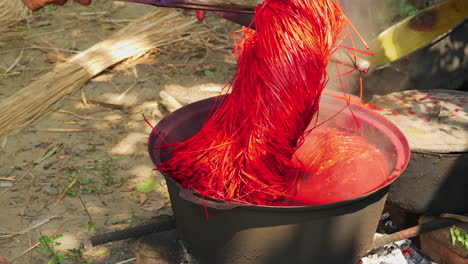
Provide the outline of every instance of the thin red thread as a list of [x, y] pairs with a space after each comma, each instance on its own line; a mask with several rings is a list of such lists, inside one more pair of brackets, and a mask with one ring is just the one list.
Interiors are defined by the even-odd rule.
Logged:
[[372, 56], [376, 55], [374, 53], [367, 51], [355, 48], [350, 47], [343, 45], [339, 45], [339, 47], [344, 48], [349, 50], [358, 52], [366, 55]]
[[257, 7], [255, 20], [256, 30], [244, 28], [242, 37], [235, 44], [234, 53], [238, 61], [237, 71], [232, 81], [232, 92], [212, 114], [199, 133], [186, 141], [179, 144], [172, 150], [173, 157], [161, 165], [184, 187], [193, 189], [210, 198], [269, 206], [282, 197], [289, 196], [290, 191], [297, 180], [297, 174], [289, 172], [295, 167], [291, 160], [295, 151], [304, 141], [304, 132], [317, 113], [320, 96], [328, 79], [325, 69], [333, 51], [335, 51], [346, 21], [338, 4], [332, 0], [309, 1], [305, 0], [284, 1], [280, 0], [271, 0]]
[[153, 132], [155, 132], [158, 137], [167, 145], [172, 145], [168, 143], [167, 143], [165, 139], [162, 136], [149, 121], [145, 116], [142, 112], [142, 114], [143, 118], [146, 123], [151, 127]]

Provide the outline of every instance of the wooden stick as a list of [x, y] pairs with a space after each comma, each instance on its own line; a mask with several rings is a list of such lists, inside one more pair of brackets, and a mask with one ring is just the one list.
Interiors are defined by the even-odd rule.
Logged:
[[78, 177], [77, 175], [72, 182], [66, 187], [59, 197], [56, 198], [55, 203], [57, 203], [61, 201], [68, 191], [69, 190], [75, 185], [78, 180], [80, 176], [78, 173]]
[[[30, 251], [28, 255], [28, 264], [32, 263], [31, 262], [32, 255], [32, 251]], [[32, 240], [30, 235], [28, 233], [28, 239], [29, 247], [33, 246], [32, 245]]]
[[36, 228], [45, 224], [54, 219], [58, 217], [57, 215], [45, 219], [23, 230], [19, 232], [1, 232], [6, 235], [0, 235], [0, 239], [5, 239], [10, 238], [14, 236], [24, 234]]
[[[104, 107], [118, 110], [122, 110], [128, 107], [123, 104], [118, 104], [110, 103], [93, 99], [87, 99], [87, 102], [90, 103], [96, 104], [100, 105]], [[81, 101], [81, 99], [72, 97], [66, 99], [70, 100]]]
[[59, 113], [69, 114], [81, 119], [86, 120], [103, 121], [115, 121], [119, 120], [123, 118], [123, 116], [121, 116], [117, 118], [107, 119], [109, 118], [98, 118], [82, 116], [70, 111], [62, 110], [58, 110]]
[[[31, 171], [35, 166], [37, 164], [33, 163], [28, 170], [24, 173], [22, 177], [20, 177], [16, 183], [20, 181], [26, 177]], [[0, 197], [6, 193], [9, 189], [13, 187], [13, 185], [7, 188], [2, 192], [0, 193]]]
[[441, 217], [450, 218], [456, 219], [463, 222], [467, 222], [468, 224], [468, 216], [464, 215], [456, 214], [452, 214], [444, 213], [446, 214], [442, 214]]
[[19, 62], [22, 57], [24, 50], [21, 50], [20, 54], [17, 58], [12, 64], [9, 68], [7, 68], [4, 74], [10, 73], [8, 72], [13, 69]]
[[423, 233], [443, 228], [453, 225], [460, 222], [458, 219], [448, 218], [440, 218], [433, 221], [415, 226], [395, 233], [389, 235], [385, 235], [374, 240], [372, 244], [372, 250], [388, 244], [405, 239], [415, 237]]
[[7, 143], [8, 139], [8, 137], [5, 137], [2, 141], [1, 145], [0, 146], [0, 151], [4, 149]]
[[49, 128], [47, 129], [40, 129], [39, 131], [56, 132], [98, 132], [101, 130], [93, 129], [83, 129], [65, 128]]
[[155, 220], [155, 222], [126, 229], [97, 235], [90, 238], [92, 245], [95, 246], [115, 241], [131, 238], [138, 237], [151, 233], [166, 231], [175, 228], [175, 221], [173, 217], [168, 215], [159, 215]]
[[133, 258], [126, 260], [116, 263], [117, 264], [122, 264], [130, 262], [136, 260], [136, 258]]
[[[91, 215], [88, 210], [85, 203], [84, 202], [81, 197], [81, 195], [78, 195], [78, 197], [82, 204], [89, 219], [88, 226], [90, 223], [93, 229], [94, 228], [96, 232], [97, 230], [97, 229], [92, 219]], [[91, 229], [91, 228], [87, 227], [90, 229]], [[89, 229], [88, 231], [90, 231]]]
[[7, 181], [15, 181], [17, 180], [13, 177], [8, 178], [4, 177], [0, 177], [0, 180]]

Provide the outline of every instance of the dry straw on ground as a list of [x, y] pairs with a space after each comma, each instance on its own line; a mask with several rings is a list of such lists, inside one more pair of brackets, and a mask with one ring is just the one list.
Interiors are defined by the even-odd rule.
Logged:
[[156, 9], [143, 17], [135, 21], [106, 40], [99, 43], [59, 65], [55, 69], [36, 80], [10, 97], [0, 102], [0, 139], [28, 126], [59, 106], [66, 97], [80, 89], [89, 79], [111, 66], [126, 59], [141, 55], [149, 51], [162, 46], [193, 40], [195, 36], [206, 33], [206, 28], [197, 26], [194, 17], [184, 17], [180, 12], [169, 9]]
[[27, 19], [29, 13], [27, 9], [24, 5], [21, 0], [0, 0], [0, 34], [11, 29], [12, 26], [23, 20]]

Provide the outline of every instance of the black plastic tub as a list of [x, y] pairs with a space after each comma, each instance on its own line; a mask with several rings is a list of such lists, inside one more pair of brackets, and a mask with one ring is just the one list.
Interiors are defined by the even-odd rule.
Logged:
[[[166, 179], [176, 221], [178, 234], [191, 254], [203, 264], [284, 264], [288, 263], [301, 264], [338, 264], [355, 263], [369, 249], [385, 202], [389, 184], [395, 180], [405, 168], [409, 159], [409, 147], [403, 134], [391, 123], [381, 116], [359, 106], [352, 105], [353, 113], [359, 118], [362, 129], [372, 142], [390, 154], [392, 172], [387, 181], [377, 188], [355, 199], [322, 205], [284, 207], [254, 206], [220, 202], [200, 198], [192, 191], [181, 187], [167, 174], [163, 173]], [[170, 157], [167, 153], [168, 148], [157, 148], [165, 144], [160, 136], [168, 143], [180, 142], [192, 136], [200, 130], [214, 104], [216, 99], [210, 98], [181, 108], [160, 121], [155, 128], [161, 136], [152, 133], [149, 140], [149, 153], [156, 166]], [[346, 104], [343, 100], [328, 96], [324, 96], [321, 101], [319, 122], [327, 119], [338, 112]], [[349, 111], [345, 110], [326, 124], [344, 127], [348, 130], [358, 128]]]

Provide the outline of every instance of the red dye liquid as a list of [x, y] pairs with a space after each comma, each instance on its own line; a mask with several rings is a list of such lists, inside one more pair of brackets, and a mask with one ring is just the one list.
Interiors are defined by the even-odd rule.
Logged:
[[378, 148], [370, 144], [364, 137], [334, 128], [328, 128], [323, 126], [315, 129], [306, 137], [306, 141], [296, 152], [293, 160], [298, 168], [301, 168], [300, 174], [295, 192], [290, 199], [289, 205], [297, 204], [311, 205], [331, 203], [351, 199], [365, 194], [380, 187], [388, 180], [389, 170], [387, 161], [389, 161]]
[[[305, 163], [305, 172], [322, 175], [298, 182], [297, 161], [293, 159], [294, 154], [303, 141], [304, 133], [317, 112], [320, 96], [328, 78], [325, 70], [332, 53], [338, 47], [343, 30], [347, 22], [338, 4], [333, 0], [268, 0], [257, 7], [255, 19], [256, 30], [244, 29], [242, 38], [234, 51], [238, 61], [237, 71], [232, 80], [232, 90], [229, 96], [219, 101], [217, 110], [213, 112], [199, 133], [186, 141], [177, 144], [173, 150], [171, 159], [160, 165], [184, 187], [192, 189], [205, 196], [226, 201], [235, 201], [249, 204], [266, 205], [273, 205], [296, 190], [296, 183], [302, 183], [301, 188], [319, 190], [314, 184], [329, 189], [329, 193], [323, 197], [299, 194], [295, 198], [305, 202], [319, 202], [330, 201], [339, 197], [338, 191], [346, 185], [332, 179], [332, 169], [339, 169], [342, 153], [337, 152], [329, 158], [337, 165], [331, 165], [329, 169], [314, 171], [315, 163]], [[307, 144], [300, 148], [317, 148], [314, 153], [320, 152], [321, 144], [330, 144], [333, 148], [345, 137], [335, 138], [333, 143], [326, 143], [331, 139], [319, 136], [313, 145]], [[361, 163], [353, 160], [349, 165], [357, 169]], [[316, 182], [322, 177], [323, 183]]]

